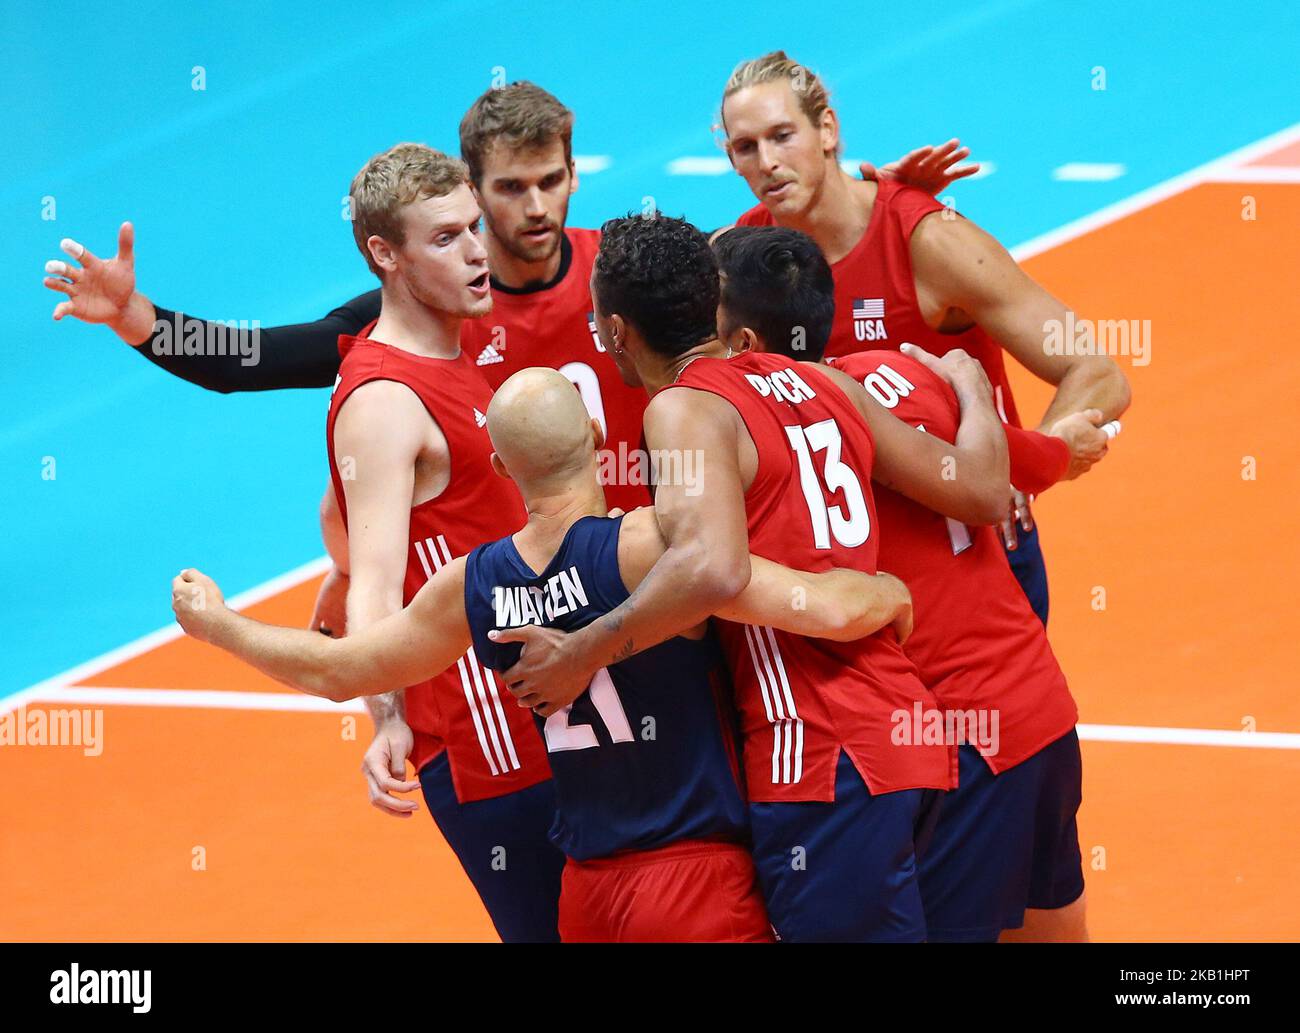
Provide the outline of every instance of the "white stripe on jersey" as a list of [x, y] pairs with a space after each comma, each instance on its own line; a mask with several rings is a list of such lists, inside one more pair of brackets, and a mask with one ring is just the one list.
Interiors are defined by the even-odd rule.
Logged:
[[[497, 776], [507, 767], [491, 715], [480, 711], [470, 673], [478, 670], [477, 660], [472, 659], [472, 649], [457, 659], [457, 668], [481, 750], [492, 776]], [[443, 535], [438, 534], [437, 539], [430, 538], [413, 543], [427, 580], [452, 559]], [[511, 744], [510, 751], [515, 770], [520, 767]], [[467, 669], [467, 660], [471, 665]]]
[[772, 703], [757, 655], [751, 625], [742, 625], [754, 669], [764, 704], [767, 718], [773, 727], [772, 783], [777, 784], [780, 780], [779, 760], [781, 751], [781, 725], [774, 717]]
[[784, 739], [782, 756], [781, 783], [791, 784], [791, 752], [793, 744], [790, 725], [790, 715], [785, 705], [785, 701], [779, 687], [777, 676], [773, 669], [769, 653], [762, 633], [764, 629], [760, 626], [753, 629], [755, 640], [767, 674], [768, 684], [773, 697], [776, 711], [779, 718], [783, 719]]
[[747, 626], [743, 628], [768, 719], [773, 728], [772, 783], [797, 784], [802, 779], [804, 734], [803, 722], [797, 713], [782, 656], [773, 631], [769, 626]]
[[776, 668], [779, 673], [781, 685], [787, 704], [787, 711], [794, 720], [796, 740], [795, 751], [795, 763], [792, 781], [796, 783], [800, 782], [802, 777], [803, 731], [804, 724], [797, 712], [780, 649], [773, 628], [766, 625], [765, 630], [770, 643]]
[[[476, 673], [475, 678], [476, 683], [480, 680], [477, 672], [481, 671], [483, 683], [491, 697], [495, 713], [495, 722], [486, 700], [483, 701], [484, 716], [492, 735], [493, 742], [503, 769], [517, 770], [521, 767], [502, 705], [498, 688], [498, 678], [492, 670], [479, 662], [472, 644], [466, 655], [466, 659]], [[437, 544], [441, 551], [444, 563], [451, 563], [452, 557], [444, 536], [437, 535]], [[495, 729], [499, 729], [509, 760], [509, 765], [501, 755]]]

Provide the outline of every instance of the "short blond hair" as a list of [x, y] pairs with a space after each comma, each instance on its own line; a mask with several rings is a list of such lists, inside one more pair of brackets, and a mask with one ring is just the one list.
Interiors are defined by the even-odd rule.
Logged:
[[[821, 119], [830, 106], [830, 94], [823, 81], [815, 72], [793, 60], [782, 50], [776, 50], [756, 58], [741, 62], [732, 71], [725, 86], [722, 101], [723, 108], [727, 98], [743, 89], [769, 82], [781, 81], [790, 86], [802, 111], [815, 127], [820, 127]], [[720, 108], [719, 123], [726, 132], [725, 120]]]
[[405, 230], [400, 215], [401, 209], [416, 201], [445, 196], [469, 180], [464, 162], [422, 144], [401, 143], [369, 159], [353, 179], [350, 190], [354, 238], [370, 269], [382, 280], [383, 276], [367, 246], [368, 239], [374, 234], [399, 247], [405, 240]]

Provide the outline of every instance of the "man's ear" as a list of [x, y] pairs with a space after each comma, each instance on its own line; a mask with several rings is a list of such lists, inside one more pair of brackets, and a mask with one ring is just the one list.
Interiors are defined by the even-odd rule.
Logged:
[[579, 184], [579, 179], [578, 172], [576, 168], [576, 162], [571, 158], [569, 164], [570, 178], [569, 195], [571, 196], [577, 191]]
[[394, 249], [390, 243], [378, 234], [373, 234], [366, 239], [366, 246], [375, 264], [389, 274], [396, 270], [396, 260], [394, 254]]
[[734, 354], [739, 355], [752, 351], [761, 351], [760, 342], [755, 332], [750, 327], [742, 327], [736, 349]]
[[504, 465], [497, 453], [495, 451], [490, 454], [490, 464], [495, 473], [499, 476], [506, 479], [513, 479]]
[[828, 107], [822, 114], [820, 128], [822, 149], [824, 154], [834, 155], [838, 150], [840, 139], [840, 128], [837, 114], [833, 108]]
[[611, 347], [621, 349], [626, 349], [627, 343], [627, 327], [625, 322], [621, 316], [617, 314], [612, 314], [609, 321], [611, 342]]
[[606, 438], [605, 431], [601, 424], [600, 420], [593, 417], [590, 420], [594, 443], [594, 450], [598, 452], [604, 445]]

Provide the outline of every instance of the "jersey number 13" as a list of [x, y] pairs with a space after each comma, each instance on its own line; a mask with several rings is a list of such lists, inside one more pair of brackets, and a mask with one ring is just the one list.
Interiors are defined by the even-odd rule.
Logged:
[[[833, 418], [805, 426], [787, 426], [785, 430], [797, 460], [802, 491], [809, 509], [815, 548], [830, 549], [832, 536], [840, 546], [854, 548], [866, 542], [870, 533], [870, 516], [861, 482], [856, 473], [841, 460], [842, 446], [841, 431]], [[822, 476], [818, 475], [811, 454], [815, 452], [823, 452], [825, 456]], [[827, 504], [827, 496], [842, 490], [845, 501], [844, 506]]]

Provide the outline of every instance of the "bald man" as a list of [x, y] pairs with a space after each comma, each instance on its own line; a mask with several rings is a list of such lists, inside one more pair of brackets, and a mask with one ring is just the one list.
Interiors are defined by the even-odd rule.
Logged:
[[[728, 688], [721, 654], [712, 633], [702, 623], [651, 649], [601, 668], [572, 705], [537, 713], [554, 778], [558, 808], [550, 838], [567, 856], [560, 902], [560, 935], [564, 941], [764, 941], [772, 938], [747, 848], [748, 828], [726, 698]], [[525, 528], [450, 561], [424, 585], [407, 608], [341, 640], [257, 622], [228, 610], [214, 581], [190, 569], [173, 580], [173, 610], [187, 633], [237, 655], [272, 677], [310, 694], [338, 700], [379, 693], [427, 678], [455, 662], [472, 645], [480, 661], [499, 671], [514, 663], [520, 646], [496, 641], [498, 630], [530, 624], [574, 631], [617, 607], [633, 592], [666, 549], [651, 508], [609, 519], [596, 470], [602, 433], [568, 380], [554, 370], [530, 368], [513, 375], [495, 395], [486, 413], [495, 471], [516, 483], [528, 510]], [[807, 575], [752, 556], [753, 575], [746, 590], [717, 613], [730, 620], [766, 624], [800, 635], [852, 640], [892, 624], [902, 637], [911, 629], [910, 597], [896, 578], [842, 570]], [[682, 475], [688, 462], [662, 465]]]

